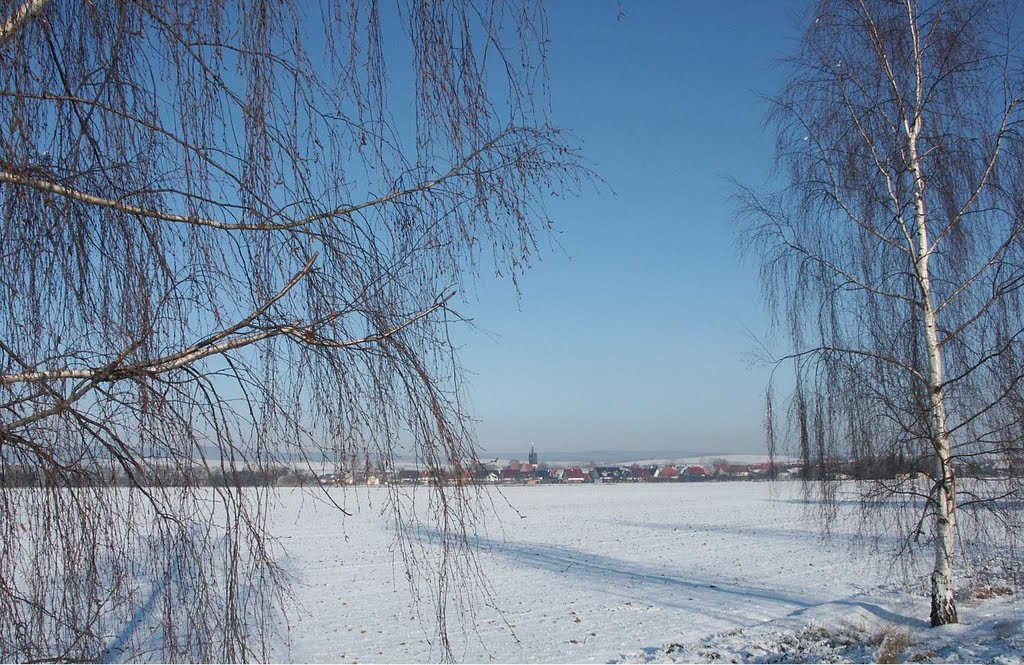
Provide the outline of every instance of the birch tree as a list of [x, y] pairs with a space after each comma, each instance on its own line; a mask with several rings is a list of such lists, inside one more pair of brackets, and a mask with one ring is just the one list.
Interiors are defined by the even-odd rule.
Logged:
[[[1013, 545], [1020, 533], [1022, 425], [1024, 239], [1021, 235], [1024, 210], [1021, 21], [1014, 3], [975, 1], [951, 3], [914, 0], [823, 0], [817, 4], [784, 92], [775, 100], [771, 120], [778, 132], [779, 191], [766, 195], [745, 191], [743, 207], [751, 249], [760, 259], [764, 292], [793, 348], [784, 360], [793, 364], [796, 379], [789, 431], [813, 481], [808, 486], [834, 500], [836, 466], [845, 460], [866, 471], [857, 482], [865, 523], [879, 532], [899, 534], [898, 553], [912, 555], [924, 547], [931, 559], [931, 624], [940, 625], [958, 621], [954, 592], [957, 566], [1014, 565]], [[881, 468], [900, 470], [885, 478]]]
[[[547, 117], [544, 16], [531, 2], [457, 0], [409, 3], [205, 2], [24, 0], [6, 5], [0, 22], [0, 489], [0, 661], [143, 659], [215, 661], [264, 659], [287, 584], [267, 522], [274, 490], [241, 486], [275, 465], [344, 463], [346, 468], [393, 468], [396, 454], [413, 457], [432, 472], [430, 510], [446, 555], [430, 567], [443, 645], [448, 594], [467, 567], [466, 534], [472, 526], [472, 494], [458, 482], [477, 465], [449, 333], [454, 292], [482, 267], [514, 278], [529, 262], [548, 223], [544, 201], [575, 186], [578, 159]], [[415, 557], [407, 526], [416, 518], [392, 495], [389, 513], [399, 529], [398, 552]], [[211, 474], [220, 479], [216, 488], [199, 487]]]

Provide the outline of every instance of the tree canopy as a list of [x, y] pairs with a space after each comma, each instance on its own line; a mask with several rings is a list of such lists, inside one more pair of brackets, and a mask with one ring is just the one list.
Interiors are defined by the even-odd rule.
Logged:
[[[531, 2], [314, 3], [25, 0], [0, 19], [0, 292], [0, 471], [34, 478], [34, 489], [1, 488], [0, 659], [102, 659], [111, 635], [144, 608], [159, 615], [162, 659], [235, 660], [264, 657], [274, 609], [285, 586], [266, 524], [272, 493], [230, 481], [236, 472], [282, 464], [392, 465], [397, 451], [413, 457], [434, 473], [432, 511], [450, 548], [465, 535], [469, 495], [444, 483], [475, 463], [472, 435], [461, 401], [458, 365], [448, 333], [455, 290], [481, 267], [514, 277], [528, 264], [549, 224], [544, 200], [572, 188], [581, 172], [575, 152], [548, 118], [543, 12]], [[195, 486], [197, 467], [230, 480], [214, 490]], [[409, 521], [394, 501], [396, 524]]]
[[[833, 507], [837, 462], [853, 460], [866, 527], [899, 536], [899, 551], [906, 554], [926, 545], [934, 554], [932, 623], [957, 621], [953, 594], [956, 563], [1012, 562], [1022, 523], [1016, 504], [1021, 496], [1024, 303], [1021, 288], [1024, 283], [1024, 171], [1022, 23], [1015, 3], [982, 0], [969, 2], [822, 0], [816, 6], [798, 54], [791, 61], [788, 87], [774, 102], [780, 187], [769, 195], [745, 191], [743, 207], [751, 250], [760, 260], [764, 292], [789, 343], [796, 380], [789, 413], [789, 438], [809, 469], [810, 489], [821, 490]], [[770, 439], [783, 430], [769, 424]]]

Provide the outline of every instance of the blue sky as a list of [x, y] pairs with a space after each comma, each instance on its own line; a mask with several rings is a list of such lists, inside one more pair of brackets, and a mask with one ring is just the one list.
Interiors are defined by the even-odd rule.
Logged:
[[769, 327], [752, 262], [741, 263], [737, 253], [729, 177], [755, 186], [767, 181], [772, 165], [774, 135], [763, 126], [768, 104], [762, 98], [780, 90], [784, 72], [778, 61], [795, 49], [804, 2], [634, 2], [557, 0], [548, 4], [552, 100], [555, 122], [575, 133], [592, 168], [607, 181], [609, 189], [585, 189], [581, 198], [552, 202], [556, 242], [520, 281], [520, 299], [511, 283], [482, 276], [463, 308], [486, 334], [464, 335], [461, 359], [469, 374], [469, 396], [484, 454], [527, 450], [533, 441], [540, 451], [758, 452], [763, 450], [762, 415], [767, 368], [751, 367], [752, 333], [763, 336]]

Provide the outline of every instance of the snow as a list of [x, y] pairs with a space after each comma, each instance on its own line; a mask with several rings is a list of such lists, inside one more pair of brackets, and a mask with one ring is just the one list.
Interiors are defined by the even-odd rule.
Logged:
[[[903, 585], [902, 569], [883, 554], [871, 555], [859, 548], [851, 531], [840, 530], [823, 540], [798, 493], [798, 483], [703, 483], [509, 487], [492, 496], [485, 527], [474, 542], [494, 597], [489, 601], [478, 594], [472, 578], [454, 580], [453, 588], [479, 600], [468, 610], [449, 605], [450, 639], [455, 660], [473, 662], [858, 662], [878, 660], [889, 653], [917, 662], [1023, 662], [1022, 604], [1016, 595], [962, 600], [960, 625], [936, 629], [928, 628], [927, 567], [909, 570], [911, 586]], [[278, 645], [274, 659], [310, 662], [428, 662], [444, 656], [436, 634], [429, 588], [421, 587], [418, 605], [395, 550], [395, 534], [381, 510], [386, 504], [385, 488], [331, 488], [351, 516], [343, 519], [336, 511], [297, 490], [287, 490], [274, 517], [274, 529], [289, 554], [284, 564], [296, 578], [297, 604], [289, 614], [289, 647]], [[424, 553], [435, 552], [425, 531]]]

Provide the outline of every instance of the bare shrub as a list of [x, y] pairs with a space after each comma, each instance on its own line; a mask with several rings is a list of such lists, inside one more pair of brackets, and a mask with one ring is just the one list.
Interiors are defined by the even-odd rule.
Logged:
[[878, 649], [876, 660], [879, 663], [898, 663], [906, 650], [915, 644], [907, 631], [893, 626], [888, 626], [877, 638]]

